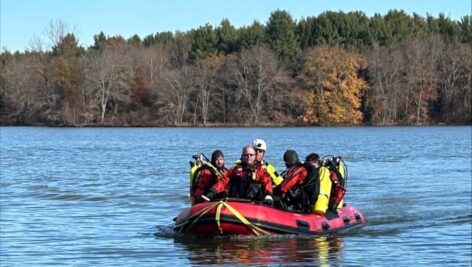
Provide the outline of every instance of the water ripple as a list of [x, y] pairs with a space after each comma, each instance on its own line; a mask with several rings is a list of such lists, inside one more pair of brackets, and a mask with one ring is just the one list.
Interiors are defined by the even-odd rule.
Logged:
[[[85, 128], [81, 129], [28, 127], [1, 127], [0, 180], [0, 266], [38, 266], [49, 265], [72, 266], [104, 266], [127, 265], [131, 266], [190, 265], [265, 266], [470, 266], [472, 246], [472, 183], [471, 178], [472, 142], [471, 127], [384, 127], [278, 128], [181, 128]], [[200, 152], [210, 155], [215, 148], [221, 148], [225, 153], [228, 166], [240, 156], [240, 148], [255, 138], [264, 138], [268, 144], [266, 159], [279, 169], [283, 169], [282, 154], [289, 148], [297, 149], [301, 158], [314, 151], [323, 155], [342, 155], [349, 166], [350, 177], [345, 201], [364, 213], [368, 226], [346, 233], [320, 238], [292, 236], [249, 237], [245, 236], [218, 237], [175, 236], [171, 220], [189, 205], [188, 182], [188, 162], [193, 154]]]

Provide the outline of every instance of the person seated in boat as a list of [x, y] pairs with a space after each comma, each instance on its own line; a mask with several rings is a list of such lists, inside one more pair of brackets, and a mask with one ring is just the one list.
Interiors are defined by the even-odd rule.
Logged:
[[306, 211], [306, 197], [304, 190], [303, 191], [308, 172], [307, 168], [300, 162], [297, 152], [294, 150], [288, 150], [283, 154], [283, 159], [286, 165], [286, 169], [283, 176], [284, 180], [280, 185], [274, 188], [274, 206], [281, 209], [299, 212]]
[[[195, 200], [195, 204], [203, 202], [202, 196], [217, 182], [219, 177], [227, 170], [224, 164], [225, 164], [224, 155], [221, 150], [215, 150], [211, 156], [211, 166], [203, 165], [195, 172], [195, 176], [194, 183], [192, 186], [191, 194]], [[225, 192], [221, 192], [214, 197], [220, 199], [226, 196]]]
[[255, 201], [264, 201], [266, 204], [273, 205], [272, 191], [273, 192], [271, 179], [265, 168], [255, 162], [256, 154], [254, 149], [251, 145], [247, 145], [242, 149], [241, 162], [229, 169], [209, 191], [209, 192], [201, 197], [211, 200], [219, 193], [223, 192], [228, 188], [229, 197], [247, 199]]
[[305, 191], [309, 197], [309, 204], [311, 208], [312, 212], [320, 215], [324, 215], [328, 210], [330, 199], [332, 184], [330, 176], [331, 175], [330, 170], [326, 167], [321, 165], [321, 161], [319, 155], [315, 153], [311, 153], [306, 157], [305, 164], [307, 168], [308, 172], [307, 179], [305, 187]]
[[272, 181], [273, 186], [276, 186], [283, 182], [283, 177], [278, 173], [273, 165], [264, 160], [264, 158], [266, 151], [267, 147], [266, 142], [262, 139], [254, 139], [252, 143], [252, 145], [256, 152], [256, 162], [266, 169]]

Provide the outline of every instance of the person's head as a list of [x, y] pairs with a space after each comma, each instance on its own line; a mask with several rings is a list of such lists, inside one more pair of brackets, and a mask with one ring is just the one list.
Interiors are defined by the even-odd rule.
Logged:
[[315, 167], [318, 168], [320, 165], [320, 157], [319, 155], [315, 153], [312, 153], [308, 155], [305, 160], [305, 163], [310, 164]]
[[241, 157], [241, 161], [245, 164], [250, 165], [250, 166], [254, 164], [256, 159], [256, 153], [254, 148], [250, 145], [247, 145], [243, 147]]
[[212, 165], [218, 168], [222, 168], [224, 165], [224, 156], [221, 150], [216, 150], [212, 153], [211, 160]]
[[287, 168], [290, 168], [298, 164], [299, 164], [299, 158], [297, 152], [293, 150], [288, 150], [284, 153], [283, 158], [283, 159]]
[[252, 143], [252, 147], [253, 147], [256, 153], [256, 160], [258, 161], [262, 161], [264, 157], [267, 146], [265, 141], [261, 139], [254, 139]]

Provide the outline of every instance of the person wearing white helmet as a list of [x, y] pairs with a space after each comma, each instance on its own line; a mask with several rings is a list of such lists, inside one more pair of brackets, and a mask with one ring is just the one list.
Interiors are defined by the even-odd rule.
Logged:
[[266, 142], [262, 139], [254, 139], [252, 143], [252, 147], [255, 149], [256, 153], [256, 160], [262, 167], [266, 169], [270, 176], [274, 187], [278, 185], [283, 182], [283, 178], [276, 170], [274, 166], [264, 160], [265, 153], [267, 149], [267, 147]]

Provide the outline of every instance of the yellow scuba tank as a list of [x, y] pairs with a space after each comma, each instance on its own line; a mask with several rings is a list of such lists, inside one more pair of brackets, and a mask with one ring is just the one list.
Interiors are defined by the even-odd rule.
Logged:
[[330, 173], [329, 169], [323, 166], [321, 166], [319, 170], [319, 174], [320, 184], [319, 193], [315, 205], [314, 203], [313, 212], [321, 213], [325, 214], [328, 208], [330, 198], [332, 183], [330, 177]]
[[202, 166], [202, 162], [196, 158], [194, 156], [195, 160], [196, 161], [190, 161], [189, 181], [189, 185], [190, 197], [191, 205], [193, 205], [195, 204], [195, 200], [193, 196], [193, 188], [195, 183], [196, 173], [201, 166]]
[[276, 170], [274, 166], [267, 162], [263, 162], [263, 163], [266, 167], [266, 170], [269, 175], [271, 178], [274, 187], [282, 183], [283, 182], [283, 178]]

